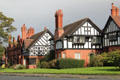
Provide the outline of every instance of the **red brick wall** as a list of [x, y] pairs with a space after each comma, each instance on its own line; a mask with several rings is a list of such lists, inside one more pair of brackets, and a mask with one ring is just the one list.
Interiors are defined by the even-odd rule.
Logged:
[[89, 63], [89, 55], [92, 53], [96, 53], [96, 50], [65, 50], [61, 51], [63, 50], [58, 50], [57, 52], [56, 50], [57, 58], [59, 58], [59, 55], [57, 54], [61, 54], [61, 58], [63, 53], [66, 54], [66, 58], [70, 58], [75, 59], [75, 53], [80, 53], [80, 59], [85, 60], [85, 65], [86, 67]]
[[36, 58], [36, 64], [34, 65], [29, 65], [27, 60], [26, 63], [27, 68], [32, 69], [37, 68], [37, 63], [38, 63], [40, 59], [44, 58], [44, 56], [24, 56], [26, 57], [22, 56], [25, 58], [22, 59], [26, 58], [30, 58], [28, 59], [32, 58]]

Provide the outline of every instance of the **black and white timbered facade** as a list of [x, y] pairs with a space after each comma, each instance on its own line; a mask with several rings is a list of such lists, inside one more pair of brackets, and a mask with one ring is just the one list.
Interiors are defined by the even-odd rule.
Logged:
[[102, 49], [102, 38], [101, 34], [102, 34], [101, 30], [88, 18], [84, 18], [86, 19], [83, 19], [68, 25], [63, 28], [64, 29], [64, 33], [61, 37], [56, 40], [56, 48], [57, 50], [64, 49]]
[[51, 32], [47, 29], [34, 35], [29, 38], [31, 39], [26, 39], [24, 42], [24, 49], [23, 47], [24, 51], [24, 56], [43, 56], [49, 53], [49, 52], [51, 48], [50, 39], [54, 37], [53, 36]]
[[103, 30], [104, 35], [103, 40], [103, 46], [105, 47], [116, 46], [120, 46], [120, 24], [119, 26], [120, 20], [120, 16], [110, 16], [106, 24], [104, 29]]

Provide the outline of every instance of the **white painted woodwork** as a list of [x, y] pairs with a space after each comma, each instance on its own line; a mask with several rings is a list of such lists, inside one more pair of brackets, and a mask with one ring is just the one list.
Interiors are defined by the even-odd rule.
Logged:
[[64, 52], [62, 55], [62, 58], [66, 59], [64, 58], [66, 58], [66, 54]]
[[26, 59], [24, 57], [23, 64], [25, 67], [26, 65]]
[[52, 46], [49, 39], [53, 37], [48, 33], [46, 33], [44, 34], [37, 39], [39, 40], [35, 41], [35, 42], [29, 49], [29, 55], [34, 56], [43, 55], [47, 55], [45, 54], [49, 53], [50, 50], [54, 48], [52, 43]]
[[[107, 35], [105, 34], [104, 36], [104, 40], [103, 43], [104, 41], [103, 45], [105, 46], [109, 46], [118, 45], [120, 44], [120, 40], [118, 36], [117, 37], [117, 32], [115, 31], [120, 31], [118, 27], [114, 22], [115, 21], [110, 21], [110, 23], [109, 23], [104, 31], [105, 32], [103, 33], [107, 33]], [[119, 35], [119, 34], [118, 33], [118, 35]]]
[[[61, 49], [63, 47], [63, 49], [73, 49], [71, 48], [76, 49], [81, 49], [79, 48], [84, 49], [90, 49], [94, 48], [92, 49], [99, 48], [97, 49], [102, 48], [101, 45], [102, 47], [101, 39], [97, 37], [96, 38], [95, 42], [96, 41], [93, 45], [93, 41], [92, 43], [93, 39], [93, 37], [96, 36], [100, 35], [101, 37], [101, 33], [99, 33], [99, 31], [88, 22], [86, 22], [81, 26], [74, 32], [72, 32], [74, 33], [70, 35], [72, 36], [70, 41], [66, 36], [60, 44], [58, 40], [56, 44], [56, 49]], [[86, 41], [86, 35], [88, 37], [88, 41]], [[63, 46], [62, 45], [63, 43]]]
[[72, 48], [72, 42], [68, 42], [68, 48]]
[[63, 45], [64, 43], [64, 48], [67, 48], [67, 40], [64, 40]]

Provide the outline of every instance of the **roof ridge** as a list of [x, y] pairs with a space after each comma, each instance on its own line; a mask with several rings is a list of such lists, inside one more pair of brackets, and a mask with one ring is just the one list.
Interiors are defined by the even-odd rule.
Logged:
[[90, 19], [86, 17], [87, 18], [83, 18], [73, 22], [64, 26], [63, 28], [65, 28], [65, 27], [78, 22], [80, 21]]

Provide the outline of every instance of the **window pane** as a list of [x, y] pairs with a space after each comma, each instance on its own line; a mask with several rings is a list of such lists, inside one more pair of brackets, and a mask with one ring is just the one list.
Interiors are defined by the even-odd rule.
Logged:
[[75, 53], [75, 59], [80, 59], [80, 53]]
[[29, 61], [29, 65], [33, 65], [36, 64], [36, 58], [30, 58]]

